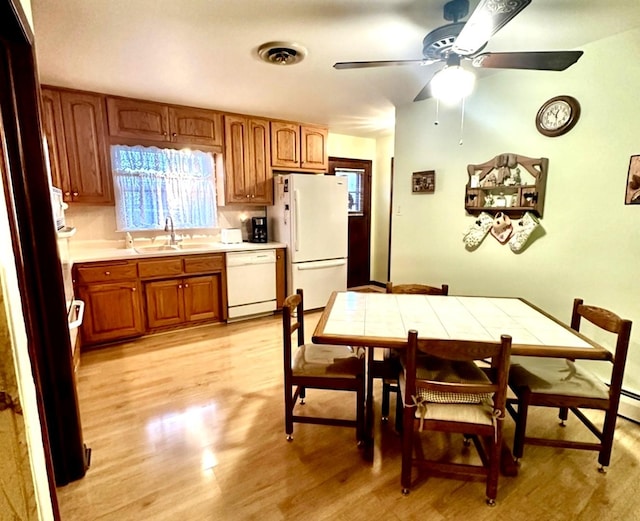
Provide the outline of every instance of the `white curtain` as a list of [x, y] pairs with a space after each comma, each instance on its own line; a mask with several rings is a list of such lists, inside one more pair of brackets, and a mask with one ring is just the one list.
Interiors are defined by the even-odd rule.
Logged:
[[215, 168], [212, 154], [195, 150], [178, 150], [153, 147], [112, 145], [111, 153], [116, 205], [116, 218], [119, 231], [154, 230], [163, 229], [167, 216], [173, 219], [175, 229], [213, 228], [217, 226], [217, 213], [215, 191]]

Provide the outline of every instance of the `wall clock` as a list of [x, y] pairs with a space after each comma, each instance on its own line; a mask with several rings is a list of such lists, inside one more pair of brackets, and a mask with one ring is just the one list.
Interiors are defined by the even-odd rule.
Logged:
[[578, 120], [580, 115], [580, 104], [575, 98], [565, 95], [561, 95], [550, 99], [541, 106], [536, 116], [536, 127], [539, 132], [546, 136], [553, 137], [559, 136], [566, 133], [574, 127]]

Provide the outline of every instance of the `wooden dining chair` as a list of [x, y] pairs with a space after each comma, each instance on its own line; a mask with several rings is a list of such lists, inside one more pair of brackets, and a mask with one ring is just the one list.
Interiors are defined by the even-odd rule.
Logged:
[[[525, 444], [599, 451], [599, 471], [605, 472], [610, 462], [619, 403], [632, 323], [603, 308], [583, 304], [583, 300], [576, 298], [573, 304], [571, 328], [578, 332], [583, 318], [598, 328], [615, 336], [615, 350], [611, 358], [611, 372], [609, 381], [605, 383], [588, 369], [588, 361], [579, 362], [566, 359], [518, 356], [513, 358], [510, 372], [509, 385], [516, 397], [508, 400], [507, 409], [516, 422], [513, 451], [516, 460], [522, 458]], [[526, 432], [529, 409], [534, 406], [559, 408], [560, 425], [565, 426], [569, 409], [593, 434], [598, 442], [586, 442], [561, 438], [546, 438], [527, 436]], [[602, 426], [596, 426], [580, 409], [594, 409], [605, 411]]]
[[[418, 339], [418, 331], [410, 330], [408, 340], [404, 369], [400, 374], [400, 395], [403, 401], [402, 458], [401, 482], [403, 494], [408, 494], [412, 484], [412, 469], [416, 467], [437, 475], [450, 477], [481, 478], [486, 481], [486, 502], [491, 505], [495, 504], [498, 483], [509, 364], [511, 348], [511, 337], [504, 334], [499, 342], [462, 341], [452, 340]], [[423, 440], [430, 431], [461, 434], [467, 447], [472, 439], [478, 452], [480, 463], [474, 463], [466, 456], [461, 462], [449, 461], [435, 451], [428, 457], [424, 448]], [[428, 367], [416, 363], [420, 354], [428, 355], [431, 362]], [[491, 366], [482, 370], [475, 362], [490, 360]]]
[[[382, 421], [388, 421], [390, 406], [390, 393], [398, 390], [397, 376], [399, 368], [397, 354], [389, 349], [385, 349], [383, 355], [383, 361], [378, 366], [377, 376], [383, 380], [382, 394], [381, 413]], [[444, 284], [439, 287], [422, 284], [398, 284], [394, 285], [391, 281], [386, 283], [386, 293], [409, 294], [438, 295], [448, 295], [448, 285]], [[401, 412], [402, 409], [400, 400], [396, 399], [396, 427], [400, 428]]]
[[[303, 300], [303, 289], [298, 289], [296, 293], [287, 297], [284, 302], [282, 313], [284, 365], [285, 421], [285, 429], [288, 441], [293, 441], [293, 422], [351, 427], [356, 429], [356, 438], [358, 443], [364, 441], [365, 365], [364, 353], [347, 346], [315, 344], [305, 343]], [[304, 404], [307, 389], [336, 390], [354, 392], [356, 401], [355, 419], [344, 419], [295, 414], [296, 403]]]

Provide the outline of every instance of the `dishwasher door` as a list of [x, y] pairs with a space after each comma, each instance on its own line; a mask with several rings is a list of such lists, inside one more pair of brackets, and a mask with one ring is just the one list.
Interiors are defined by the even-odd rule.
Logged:
[[240, 252], [227, 252], [226, 257], [228, 306], [228, 316], [230, 320], [252, 315], [270, 313], [276, 310], [276, 256], [275, 249]]

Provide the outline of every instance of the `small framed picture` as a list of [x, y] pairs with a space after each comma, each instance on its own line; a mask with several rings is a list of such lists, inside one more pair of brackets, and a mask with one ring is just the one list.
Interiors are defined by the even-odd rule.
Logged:
[[640, 155], [633, 155], [630, 159], [626, 188], [625, 204], [640, 204]]
[[422, 171], [420, 172], [414, 172], [412, 175], [412, 193], [435, 193], [435, 171]]

